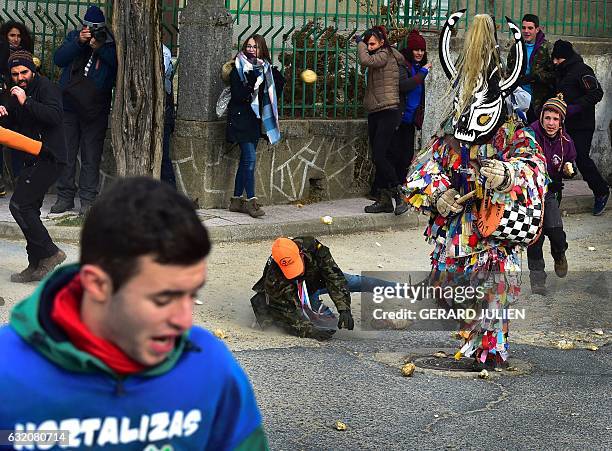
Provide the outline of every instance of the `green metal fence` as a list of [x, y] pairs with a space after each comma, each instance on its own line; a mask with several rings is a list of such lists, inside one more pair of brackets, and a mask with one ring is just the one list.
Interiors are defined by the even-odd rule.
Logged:
[[[375, 24], [385, 24], [390, 31], [390, 38], [401, 45], [409, 31], [416, 28], [424, 32], [439, 32], [449, 12], [467, 8], [463, 28], [475, 13], [489, 13], [499, 18], [507, 15], [518, 22], [525, 13], [537, 14], [546, 33], [550, 35], [611, 37], [611, 25], [607, 18], [612, 6], [612, 1], [573, 0], [314, 0], [226, 0], [226, 6], [234, 17], [234, 34], [236, 48], [252, 33], [262, 34], [268, 42], [273, 62], [282, 67], [288, 82], [283, 94], [280, 110], [283, 117], [359, 117], [363, 114], [361, 104], [364, 91], [364, 73], [357, 63], [352, 37]], [[319, 75], [316, 83], [308, 85], [301, 81], [299, 74], [308, 67]]]
[[[361, 101], [364, 93], [364, 74], [357, 62], [352, 37], [375, 24], [385, 24], [391, 31], [390, 37], [401, 44], [408, 32], [415, 28], [425, 32], [438, 32], [449, 12], [467, 8], [465, 25], [473, 14], [487, 12], [500, 18], [506, 15], [518, 21], [526, 13], [537, 14], [546, 33], [550, 35], [573, 36], [612, 37], [612, 22], [607, 18], [612, 10], [612, 0], [225, 0], [226, 6], [234, 16], [234, 39], [236, 47], [250, 34], [259, 33], [265, 37], [270, 47], [273, 62], [283, 70], [288, 81], [282, 97], [280, 110], [283, 117], [360, 117], [362, 113]], [[12, 19], [23, 22], [32, 30], [35, 42], [35, 53], [42, 61], [44, 72], [52, 78], [58, 77], [58, 70], [52, 63], [52, 54], [69, 30], [79, 27], [88, 4], [98, 4], [111, 18], [112, 0], [0, 0], [0, 19], [4, 21]], [[178, 42], [180, 11], [187, 0], [162, 0], [164, 42], [176, 53]], [[313, 69], [320, 76], [315, 84], [305, 85], [298, 76], [306, 68]]]
[[101, 1], [60, 0], [54, 1], [48, 0], [44, 1], [36, 0], [0, 0], [0, 17], [3, 21], [14, 20], [24, 23], [31, 32], [34, 42], [34, 54], [42, 60], [42, 72], [54, 79], [59, 73], [59, 69], [53, 65], [52, 58], [54, 50], [61, 44], [65, 36], [70, 30], [80, 27], [81, 20], [89, 4], [97, 4], [109, 17], [110, 9], [109, 2]]

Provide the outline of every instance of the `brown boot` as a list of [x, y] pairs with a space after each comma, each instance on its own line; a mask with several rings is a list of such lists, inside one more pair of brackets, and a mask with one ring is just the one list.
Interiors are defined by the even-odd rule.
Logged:
[[236, 197], [232, 196], [230, 200], [229, 211], [234, 212], [247, 213], [244, 206], [245, 201], [244, 197]]
[[246, 211], [251, 217], [256, 218], [263, 216], [265, 213], [260, 207], [257, 203], [257, 199], [258, 198], [254, 197], [253, 198], [247, 199], [244, 204], [245, 209]]
[[12, 274], [10, 277], [10, 281], [16, 283], [26, 283], [31, 282], [37, 280], [32, 278], [33, 274], [37, 268], [37, 265], [30, 263], [27, 268], [19, 273]]
[[562, 278], [566, 277], [566, 276], [568, 272], [568, 263], [565, 254], [564, 254], [558, 259], [554, 259], [554, 268], [555, 272], [558, 277]]
[[62, 250], [58, 250], [56, 253], [49, 257], [43, 259], [39, 262], [38, 266], [32, 275], [32, 279], [37, 281], [41, 280], [57, 266], [63, 262], [66, 258], [66, 254]]

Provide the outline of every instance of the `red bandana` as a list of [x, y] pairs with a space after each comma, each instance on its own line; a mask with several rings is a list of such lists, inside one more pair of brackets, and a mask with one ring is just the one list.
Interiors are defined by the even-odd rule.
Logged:
[[118, 347], [112, 343], [91, 333], [82, 321], [80, 315], [80, 307], [83, 291], [78, 273], [72, 280], [57, 293], [51, 315], [53, 321], [61, 327], [69, 337], [73, 345], [80, 350], [88, 353], [99, 359], [116, 372], [123, 375], [132, 374], [142, 371], [145, 367], [129, 357]]

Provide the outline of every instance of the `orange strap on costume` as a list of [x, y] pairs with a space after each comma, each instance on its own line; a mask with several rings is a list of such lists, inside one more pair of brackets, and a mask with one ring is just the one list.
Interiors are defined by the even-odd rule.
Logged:
[[39, 155], [42, 147], [42, 142], [29, 138], [23, 135], [8, 129], [0, 127], [0, 144], [16, 150], [22, 151], [37, 156]]

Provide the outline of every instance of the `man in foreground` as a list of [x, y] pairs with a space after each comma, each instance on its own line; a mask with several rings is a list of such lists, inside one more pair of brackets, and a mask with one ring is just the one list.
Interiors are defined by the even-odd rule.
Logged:
[[0, 430], [68, 430], [70, 437], [70, 447], [106, 449], [268, 449], [259, 411], [247, 377], [222, 342], [203, 329], [192, 326], [193, 303], [207, 279], [207, 256], [211, 247], [206, 230], [197, 217], [190, 201], [165, 184], [148, 178], [121, 179], [99, 198], [86, 218], [82, 231], [80, 263], [59, 268], [32, 295], [13, 309], [9, 325], [0, 329]]

